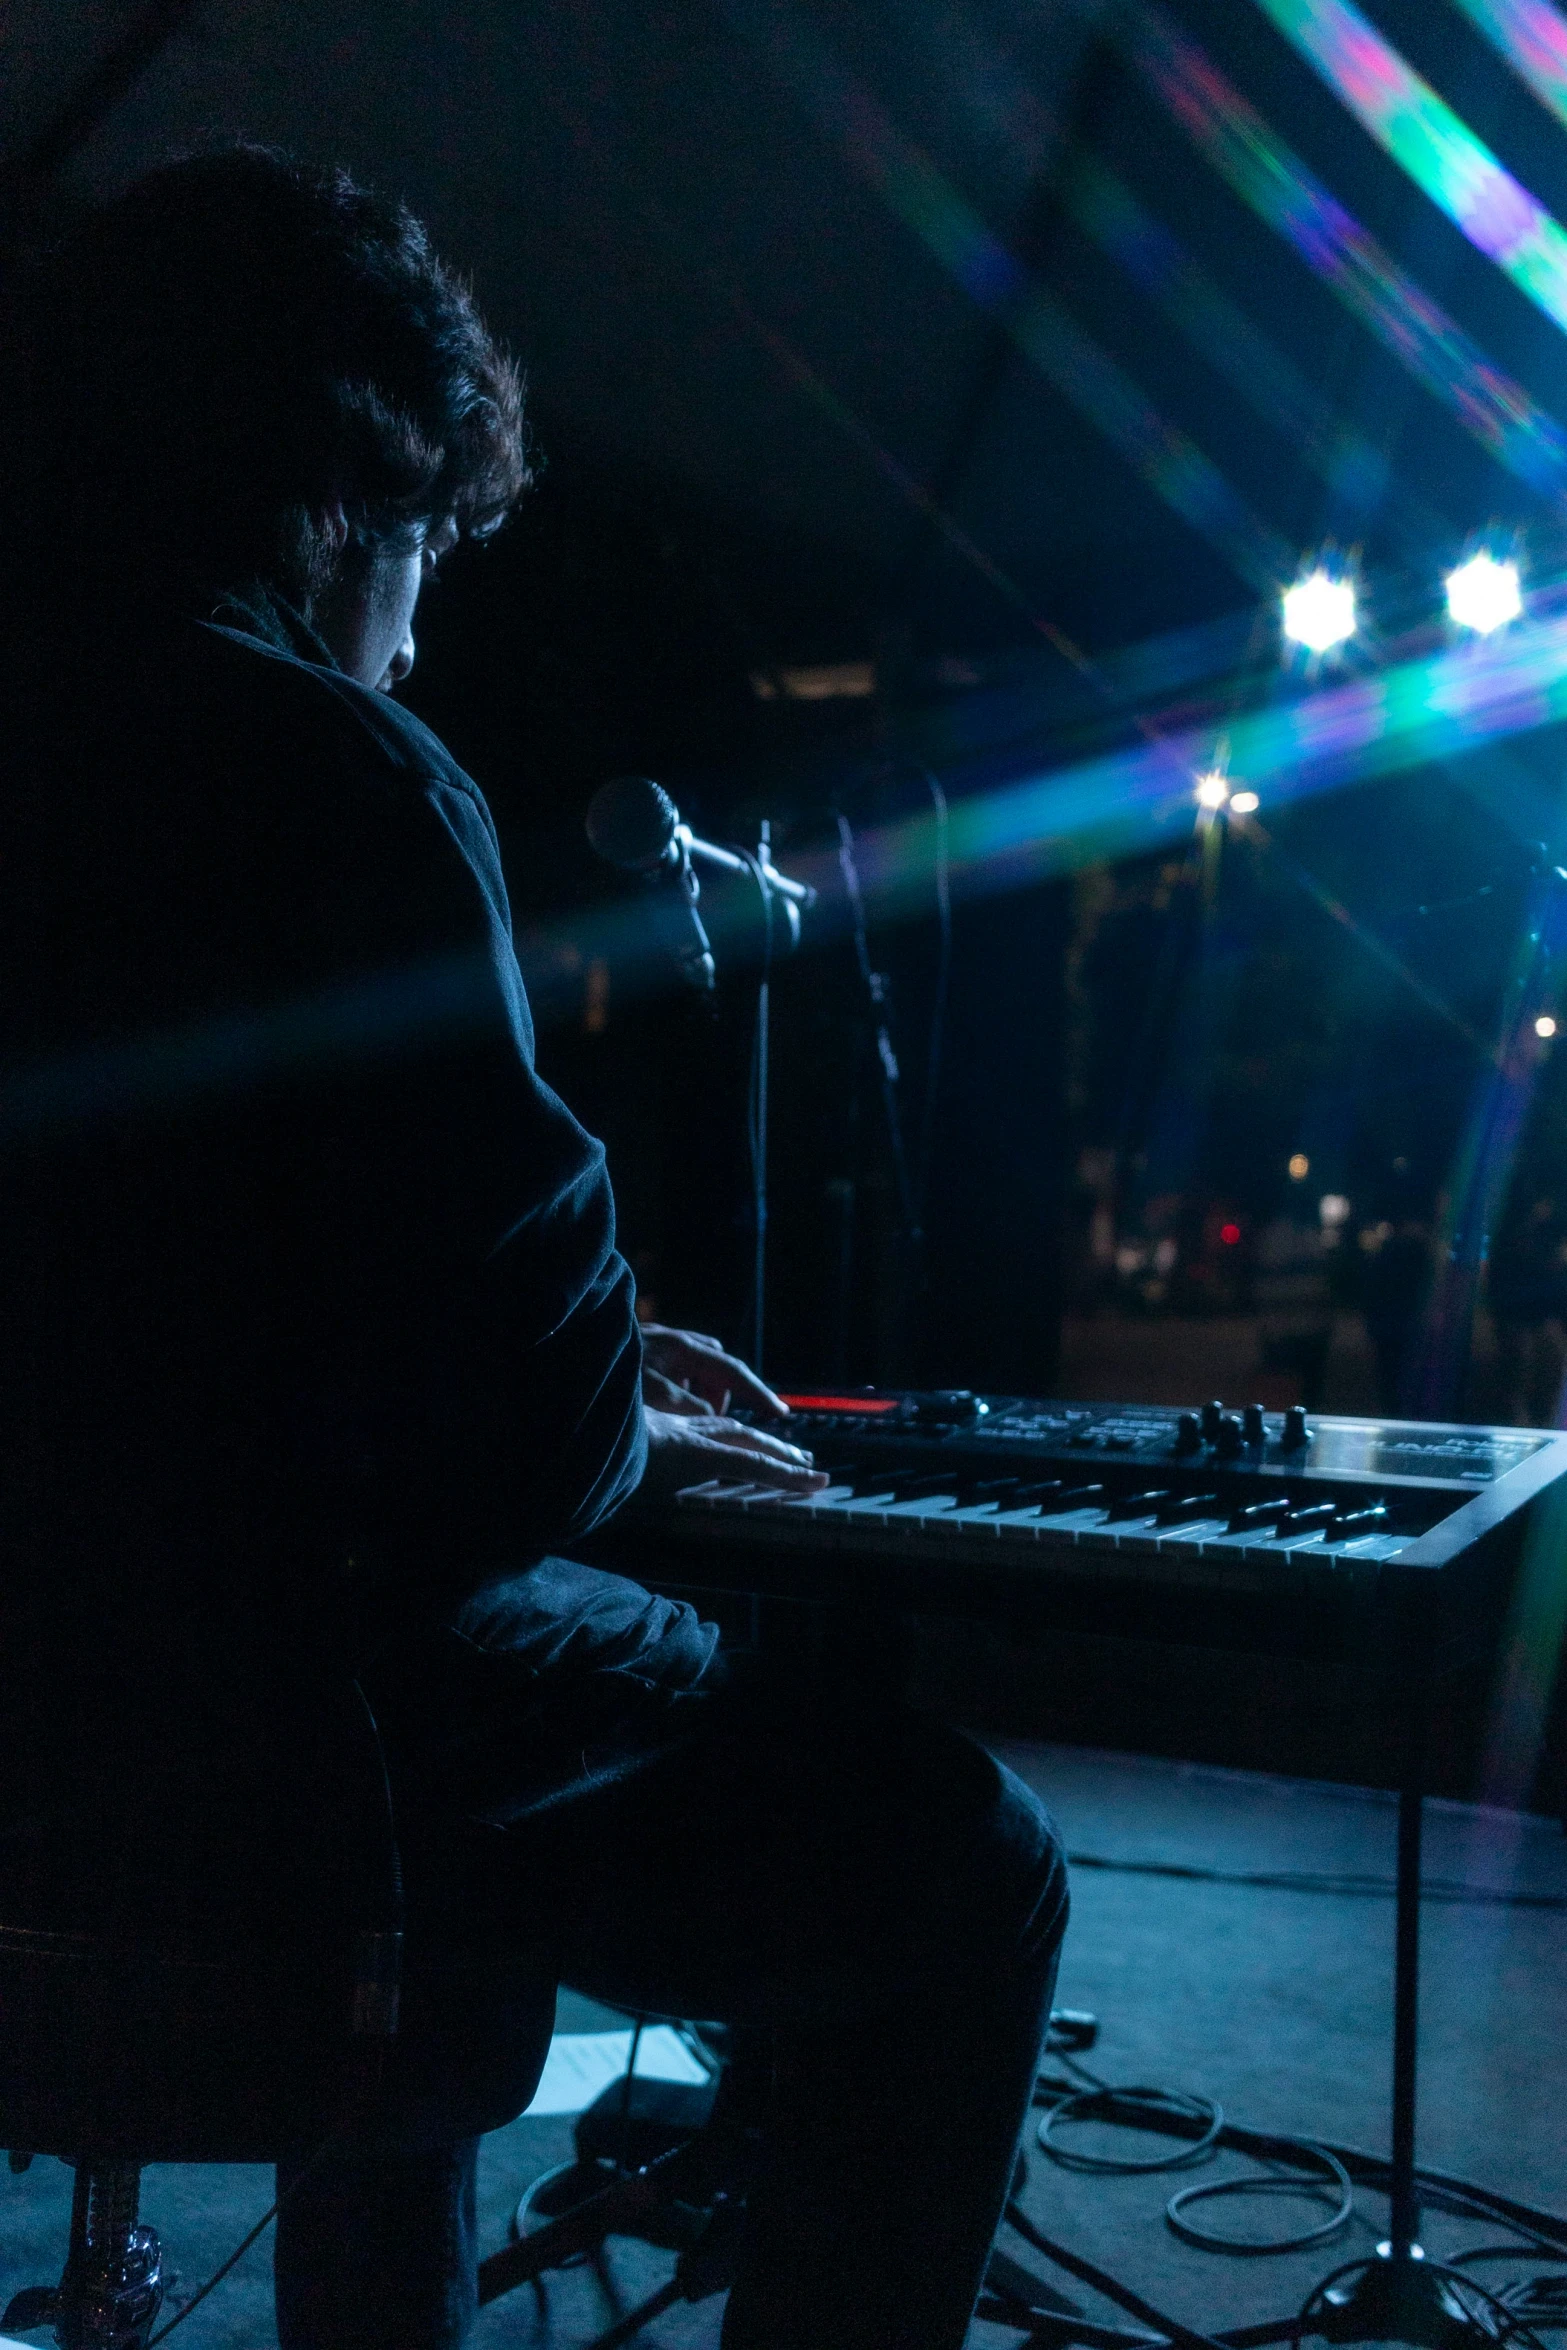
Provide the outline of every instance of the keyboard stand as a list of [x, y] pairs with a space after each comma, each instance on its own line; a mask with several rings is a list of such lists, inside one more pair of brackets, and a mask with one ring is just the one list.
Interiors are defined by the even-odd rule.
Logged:
[[1407, 1728], [1406, 1760], [1398, 1801], [1389, 2236], [1372, 2256], [1353, 2263], [1322, 2282], [1309, 2304], [1305, 2330], [1336, 2342], [1395, 2341], [1434, 2350], [1494, 2349], [1495, 2334], [1460, 2298], [1445, 2267], [1427, 2263], [1418, 2239], [1421, 2211], [1416, 2152], [1423, 1803], [1432, 1703], [1431, 1674], [1422, 1666], [1405, 1693]]

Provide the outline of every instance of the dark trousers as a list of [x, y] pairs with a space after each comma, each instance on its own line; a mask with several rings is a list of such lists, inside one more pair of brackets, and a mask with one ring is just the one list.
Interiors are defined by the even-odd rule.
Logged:
[[[489, 1836], [464, 1893], [494, 1925], [547, 1947], [559, 1978], [618, 2007], [750, 2026], [771, 2036], [772, 2068], [762, 2170], [749, 2195], [745, 2252], [723, 2325], [725, 2350], [959, 2350], [1006, 2193], [1048, 2014], [1067, 1907], [1064, 1864], [1052, 1824], [1031, 1791], [967, 1738], [895, 1705], [740, 1663], [669, 1697], [648, 1691], [635, 1735], [576, 1757], [580, 1767], [538, 1799], [491, 1794]], [[280, 2350], [455, 2350], [476, 2309], [472, 2141], [431, 2154], [320, 2166], [300, 2185], [279, 2218], [276, 2263]], [[413, 1873], [423, 1838], [439, 1877], [439, 1808], [413, 1829]], [[504, 1773], [503, 1749], [490, 1740], [488, 1769]]]

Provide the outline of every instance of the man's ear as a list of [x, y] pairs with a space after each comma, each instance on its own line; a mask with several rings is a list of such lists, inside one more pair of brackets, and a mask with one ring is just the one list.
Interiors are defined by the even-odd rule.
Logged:
[[339, 498], [322, 510], [320, 516], [323, 546], [334, 562], [341, 556], [348, 544], [349, 528], [343, 503]]

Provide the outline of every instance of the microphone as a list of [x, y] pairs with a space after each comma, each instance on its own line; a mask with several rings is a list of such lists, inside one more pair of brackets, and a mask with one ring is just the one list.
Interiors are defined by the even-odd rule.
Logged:
[[678, 810], [667, 792], [649, 777], [625, 776], [609, 780], [596, 792], [588, 808], [585, 827], [589, 843], [600, 857], [622, 869], [649, 874], [678, 861], [677, 835], [680, 825]]
[[816, 903], [815, 889], [777, 873], [764, 846], [755, 858], [700, 840], [681, 819], [676, 805], [662, 786], [648, 777], [624, 776], [608, 780], [594, 795], [587, 812], [585, 828], [590, 845], [607, 862], [656, 882], [664, 873], [672, 876], [679, 897], [668, 938], [684, 978], [701, 993], [711, 993], [716, 983], [712, 949], [697, 909], [701, 886], [693, 866], [698, 862], [755, 879], [765, 902], [782, 901], [790, 945], [798, 943], [800, 911]]
[[[701, 887], [692, 865], [692, 837], [668, 793], [650, 778], [624, 775], [602, 785], [589, 804], [585, 827], [589, 843], [598, 855], [621, 870], [638, 873], [651, 883], [667, 872], [674, 880], [677, 901], [663, 918], [662, 926], [683, 978], [700, 994], [711, 996], [716, 987], [716, 969], [711, 947], [697, 907]], [[743, 870], [743, 862], [722, 852], [723, 861]]]

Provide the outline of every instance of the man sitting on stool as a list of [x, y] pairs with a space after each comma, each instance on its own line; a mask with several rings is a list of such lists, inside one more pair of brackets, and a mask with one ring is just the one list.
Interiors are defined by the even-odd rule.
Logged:
[[[477, 788], [391, 693], [410, 671], [419, 588], [459, 541], [492, 531], [528, 482], [519, 379], [408, 213], [333, 175], [243, 148], [169, 165], [87, 222], [22, 290], [6, 365], [5, 791], [0, 822], [0, 1491], [0, 1803], [11, 1818], [153, 1823], [159, 1843], [213, 1850], [231, 1823], [260, 1821], [280, 1756], [271, 1697], [351, 1669], [380, 1717], [403, 1839], [412, 1930], [460, 1916], [545, 1955], [553, 1973], [616, 2005], [752, 2025], [773, 2035], [766, 2150], [723, 2337], [736, 2350], [957, 2350], [967, 2327], [1031, 2089], [1066, 1911], [1061, 1856], [1034, 1797], [973, 1743], [900, 1709], [727, 1660], [693, 1610], [558, 1556], [650, 1477], [669, 1490], [719, 1472], [804, 1491], [820, 1481], [797, 1447], [723, 1416], [731, 1398], [782, 1417], [776, 1398], [711, 1341], [637, 1326], [601, 1151], [538, 1076], [493, 826]], [[474, 2143], [430, 2155], [324, 2160], [299, 2179], [278, 2220], [277, 2297], [282, 2350], [447, 2350], [475, 2309]]]

